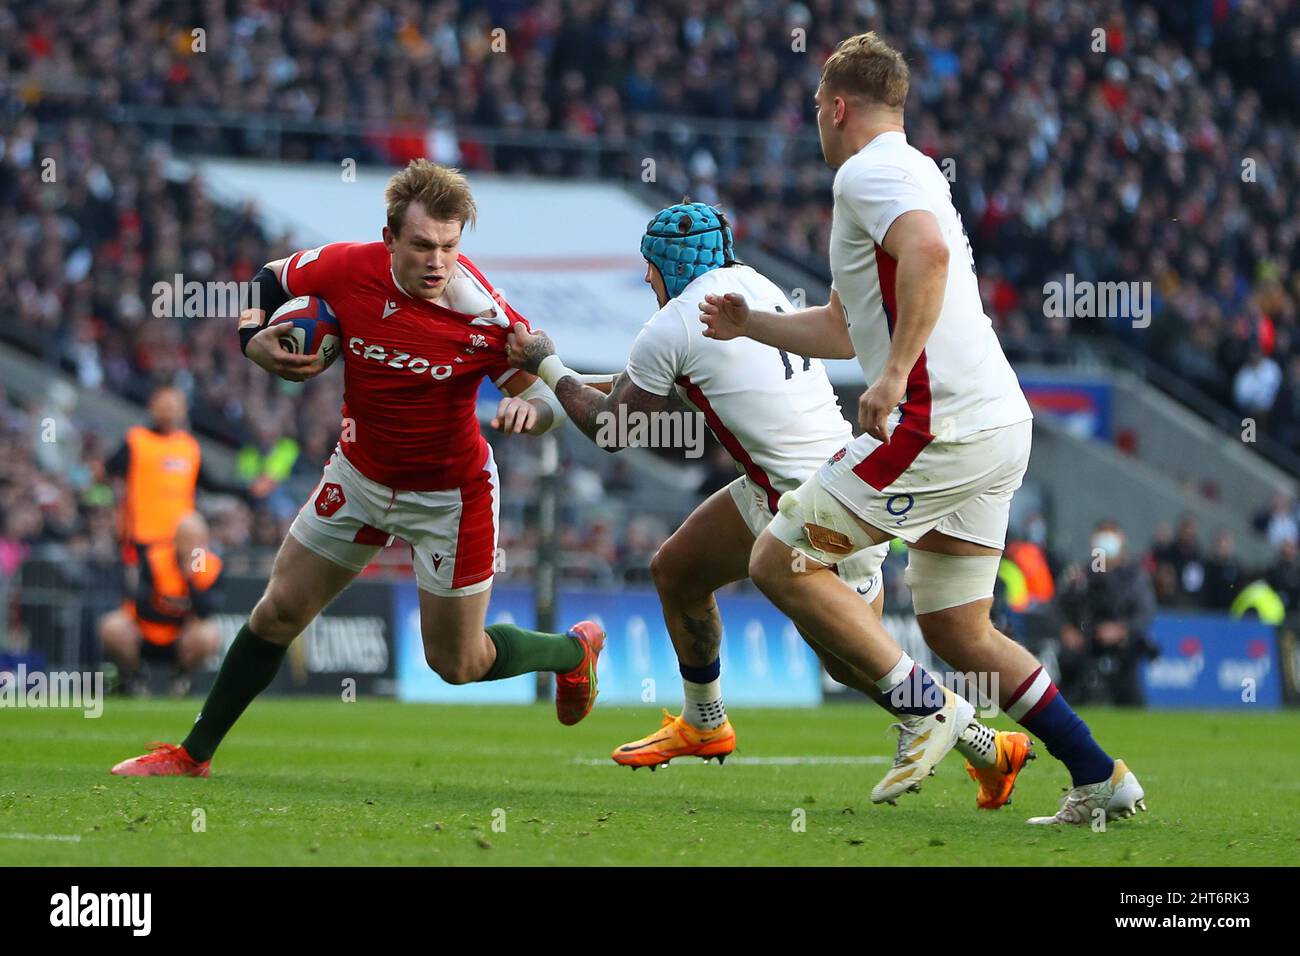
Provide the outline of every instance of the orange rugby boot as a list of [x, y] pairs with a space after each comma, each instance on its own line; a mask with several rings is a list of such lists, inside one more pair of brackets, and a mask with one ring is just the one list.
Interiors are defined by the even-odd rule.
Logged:
[[1025, 733], [997, 731], [995, 739], [996, 751], [996, 761], [993, 767], [977, 769], [968, 760], [965, 766], [970, 777], [978, 783], [977, 807], [981, 809], [997, 809], [1009, 803], [1017, 776], [1029, 760], [1036, 758], [1031, 739]]
[[616, 763], [636, 769], [646, 765], [653, 771], [657, 766], [666, 764], [674, 758], [685, 756], [699, 756], [707, 762], [716, 756], [720, 766], [735, 749], [736, 736], [729, 719], [713, 730], [703, 730], [690, 725], [680, 716], [674, 716], [665, 708], [659, 730], [615, 749], [611, 755]]

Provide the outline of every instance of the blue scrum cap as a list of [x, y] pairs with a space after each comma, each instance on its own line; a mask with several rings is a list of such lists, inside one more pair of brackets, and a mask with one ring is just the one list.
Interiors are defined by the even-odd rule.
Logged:
[[643, 256], [657, 267], [663, 278], [669, 298], [677, 297], [692, 280], [705, 273], [734, 262], [732, 230], [715, 207], [700, 202], [682, 202], [659, 211], [648, 225], [640, 246]]

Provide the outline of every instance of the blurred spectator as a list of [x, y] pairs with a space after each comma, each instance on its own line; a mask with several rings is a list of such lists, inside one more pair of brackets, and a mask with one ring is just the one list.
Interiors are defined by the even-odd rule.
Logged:
[[1025, 523], [1025, 534], [1010, 536], [1005, 549], [1005, 559], [1014, 563], [1023, 577], [1023, 600], [1020, 605], [1009, 599], [1012, 610], [1023, 611], [1035, 606], [1047, 605], [1055, 598], [1056, 588], [1049, 556], [1046, 550], [1046, 523], [1040, 514], [1034, 514]]
[[1293, 497], [1283, 492], [1278, 492], [1273, 498], [1269, 508], [1256, 514], [1253, 520], [1254, 527], [1268, 538], [1270, 545], [1278, 549], [1285, 541], [1300, 542], [1300, 511]]
[[1272, 428], [1277, 438], [1285, 447], [1300, 448], [1300, 351], [1290, 359], [1286, 377], [1275, 406], [1275, 411]]
[[278, 484], [284, 482], [292, 473], [299, 455], [299, 444], [283, 431], [276, 422], [256, 418], [253, 423], [253, 439], [241, 448], [236, 459], [236, 476], [242, 482], [250, 486], [265, 480]]
[[1155, 575], [1156, 585], [1162, 604], [1199, 605], [1201, 598], [1200, 592], [1204, 584], [1205, 570], [1199, 538], [1198, 522], [1194, 516], [1186, 515], [1178, 521], [1176, 536], [1168, 544], [1157, 547], [1154, 551], [1156, 566]]
[[563, 485], [566, 501], [579, 505], [592, 505], [605, 499], [605, 490], [602, 478], [599, 472], [571, 461], [561, 463], [563, 475]]
[[1282, 381], [1281, 371], [1276, 363], [1256, 346], [1246, 361], [1237, 371], [1233, 384], [1233, 397], [1239, 411], [1256, 419], [1261, 429], [1265, 429]]
[[1265, 579], [1279, 595], [1290, 614], [1300, 610], [1300, 547], [1295, 540], [1284, 540], [1279, 547], [1277, 560], [1265, 575]]
[[81, 436], [71, 417], [77, 402], [76, 390], [64, 382], [55, 381], [48, 387], [46, 401], [35, 411], [33, 437], [36, 462], [44, 472], [70, 475], [81, 463]]
[[635, 492], [638, 486], [635, 478], [629, 468], [625, 457], [616, 456], [610, 464], [608, 473], [604, 479], [604, 485], [606, 492], [612, 495], [618, 495]]
[[1204, 583], [1202, 589], [1202, 604], [1206, 609], [1216, 611], [1227, 611], [1244, 582], [1245, 571], [1235, 554], [1235, 539], [1230, 532], [1223, 530], [1215, 536], [1212, 553], [1205, 565]]
[[236, 458], [236, 479], [252, 495], [263, 499], [264, 509], [281, 518], [291, 518], [302, 504], [287, 491], [286, 483], [293, 473], [300, 454], [300, 446], [288, 431], [276, 422], [268, 419], [255, 419], [253, 423], [254, 438], [241, 448]]
[[622, 580], [628, 584], [651, 585], [650, 562], [659, 547], [667, 537], [666, 529], [656, 519], [646, 516], [640, 516], [627, 523], [620, 559]]
[[1124, 533], [1114, 522], [1099, 522], [1090, 541], [1095, 556], [1086, 569], [1071, 565], [1059, 594], [1059, 609], [1063, 620], [1058, 658], [1061, 673], [1060, 688], [1072, 701], [1103, 702], [1121, 706], [1143, 706], [1144, 700], [1138, 665], [1143, 660], [1155, 657], [1157, 652], [1147, 633], [1156, 606], [1151, 584], [1143, 568], [1127, 559]]

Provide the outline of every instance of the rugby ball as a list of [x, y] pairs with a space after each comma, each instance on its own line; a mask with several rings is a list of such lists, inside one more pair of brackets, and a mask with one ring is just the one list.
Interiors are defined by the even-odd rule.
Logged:
[[282, 348], [296, 354], [318, 356], [326, 369], [338, 357], [340, 350], [341, 330], [336, 316], [324, 300], [315, 296], [300, 296], [290, 300], [275, 311], [267, 324], [280, 327], [281, 333], [278, 340]]

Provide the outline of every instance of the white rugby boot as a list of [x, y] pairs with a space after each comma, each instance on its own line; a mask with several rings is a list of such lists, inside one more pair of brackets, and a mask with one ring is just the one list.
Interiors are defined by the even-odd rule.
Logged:
[[930, 774], [939, 761], [954, 747], [962, 733], [976, 714], [973, 704], [946, 688], [941, 688], [946, 696], [943, 708], [928, 716], [905, 716], [891, 726], [899, 731], [899, 742], [892, 769], [871, 791], [872, 803], [896, 803], [898, 796], [909, 791], [919, 791], [921, 780]]
[[1106, 821], [1134, 816], [1137, 811], [1146, 811], [1144, 790], [1123, 760], [1116, 759], [1111, 777], [1107, 780], [1070, 789], [1061, 800], [1061, 806], [1055, 815], [1029, 818], [1026, 823], [1037, 825], [1090, 825], [1099, 817], [1098, 810], [1104, 810]]

